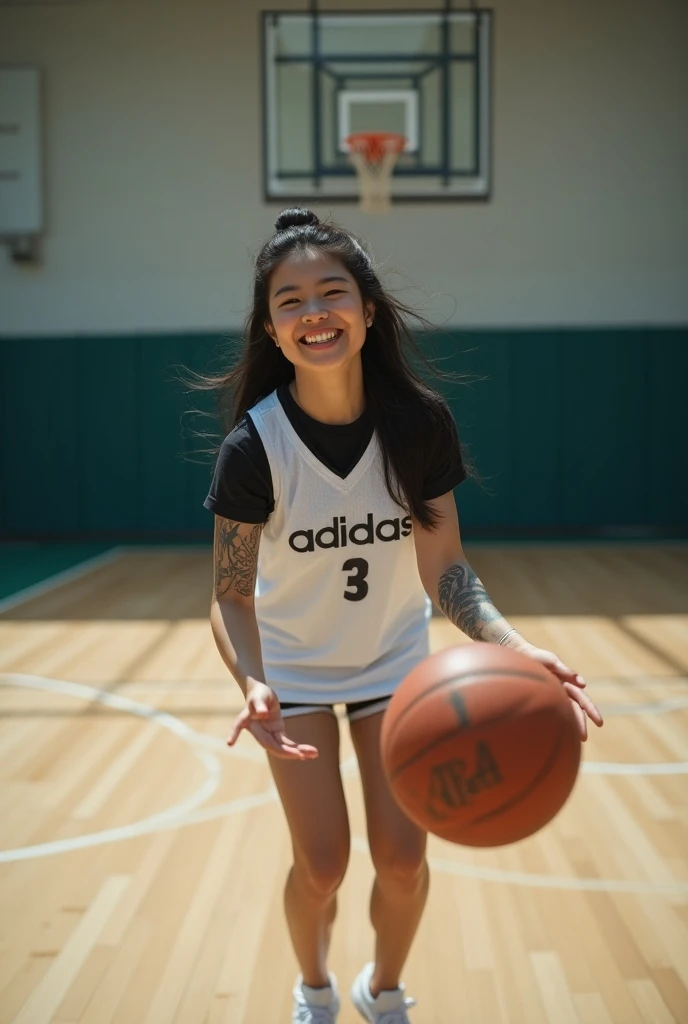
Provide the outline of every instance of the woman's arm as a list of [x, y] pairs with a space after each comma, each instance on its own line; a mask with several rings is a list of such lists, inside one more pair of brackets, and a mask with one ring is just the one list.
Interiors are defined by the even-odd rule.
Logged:
[[258, 552], [263, 524], [246, 524], [225, 519], [216, 515], [214, 543], [214, 583], [210, 616], [211, 628], [216, 645], [223, 661], [246, 697], [250, 682], [265, 682], [259, 634], [255, 611], [254, 596]]
[[581, 676], [571, 670], [553, 653], [536, 647], [528, 642], [504, 617], [492, 603], [483, 585], [467, 561], [462, 545], [457, 510], [452, 491], [431, 502], [441, 519], [435, 530], [425, 530], [414, 520], [414, 535], [419, 573], [426, 592], [447, 617], [463, 632], [475, 641], [500, 643], [526, 654], [543, 664], [559, 678], [573, 702], [582, 738], [587, 738], [586, 715], [598, 725], [602, 725], [602, 717], [594, 704], [582, 691], [585, 684]]
[[[473, 640], [498, 643], [512, 627], [492, 603], [483, 585], [467, 561], [462, 545], [457, 511], [453, 493], [449, 492], [430, 503], [442, 519], [436, 530], [426, 530], [414, 521], [414, 535], [419, 572], [424, 588], [433, 601], [458, 628]], [[509, 646], [516, 646], [508, 641], [516, 635], [511, 633], [504, 643]]]
[[287, 737], [278, 698], [272, 689], [266, 684], [258, 625], [255, 610], [254, 596], [258, 555], [262, 525], [236, 522], [216, 515], [214, 542], [214, 584], [210, 615], [211, 628], [215, 642], [222, 659], [240, 687], [246, 699], [246, 705], [236, 718], [228, 740], [230, 747], [235, 743], [242, 729], [247, 729], [263, 747], [276, 756], [301, 760], [317, 756], [317, 749], [307, 744], [297, 744]]

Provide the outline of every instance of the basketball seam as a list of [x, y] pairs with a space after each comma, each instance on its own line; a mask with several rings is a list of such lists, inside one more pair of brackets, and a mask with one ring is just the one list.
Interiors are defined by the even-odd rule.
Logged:
[[[415, 753], [392, 771], [391, 776], [393, 778], [404, 771], [412, 764], [423, 757], [430, 751], [452, 737], [464, 727], [459, 726], [458, 730], [456, 727], [444, 733], [440, 736]], [[509, 718], [513, 717], [516, 709], [512, 708], [495, 718], [490, 718], [489, 722], [484, 723], [485, 727], [492, 727]]]
[[[495, 668], [482, 670], [468, 671], [443, 680], [426, 689], [405, 706], [395, 719], [387, 738], [387, 743], [391, 742], [396, 730], [407, 714], [413, 707], [428, 696], [441, 688], [451, 685], [460, 680], [464, 680], [468, 678], [478, 678], [486, 676], [494, 676]], [[508, 677], [529, 679], [549, 685], [551, 681], [540, 675], [519, 670], [509, 670], [503, 674]]]
[[541, 782], [543, 778], [550, 770], [556, 758], [565, 729], [562, 724], [551, 752], [546, 761], [537, 773], [525, 788], [498, 807], [474, 819], [465, 825], [466, 829], [485, 822], [507, 810], [511, 809], [528, 796]]

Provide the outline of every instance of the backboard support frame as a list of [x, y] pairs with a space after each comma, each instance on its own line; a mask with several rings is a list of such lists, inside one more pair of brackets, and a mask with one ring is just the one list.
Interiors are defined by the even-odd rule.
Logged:
[[[359, 84], [380, 81], [381, 92], [418, 92], [430, 75], [439, 75], [441, 94], [437, 110], [431, 110], [439, 127], [439, 158], [430, 163], [421, 151], [405, 153], [395, 169], [393, 202], [490, 201], [492, 185], [492, 10], [473, 7], [462, 9], [399, 11], [333, 11], [326, 14], [311, 11], [263, 11], [264, 198], [268, 202], [358, 202], [354, 172], [343, 153], [328, 151], [323, 135], [341, 137], [340, 106], [343, 91], [370, 91]], [[325, 52], [322, 42], [323, 28], [353, 24], [379, 27], [392, 17], [411, 26], [425, 24], [440, 31], [441, 46], [433, 52]], [[312, 116], [308, 143], [312, 150], [309, 168], [280, 166], [279, 149], [280, 116], [276, 102], [279, 68], [290, 65], [308, 70]], [[471, 162], [459, 167], [452, 153], [452, 67], [466, 65], [466, 80], [472, 83]], [[281, 19], [300, 19], [302, 31], [308, 18], [309, 51], [277, 53], [275, 24]], [[462, 20], [473, 25], [474, 49], [461, 51], [451, 44], [450, 32]], [[417, 103], [417, 129], [420, 139], [427, 135], [428, 104]], [[330, 121], [324, 133], [325, 115]], [[322, 85], [326, 77], [331, 86]]]

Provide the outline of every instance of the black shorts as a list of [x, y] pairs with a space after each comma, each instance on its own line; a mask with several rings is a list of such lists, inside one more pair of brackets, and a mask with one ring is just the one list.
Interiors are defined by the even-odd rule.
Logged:
[[[347, 717], [351, 721], [369, 716], [385, 710], [391, 699], [391, 695], [367, 700], [345, 704]], [[284, 703], [280, 702], [280, 706], [284, 717], [291, 717], [296, 715], [322, 712], [335, 713], [333, 704]]]

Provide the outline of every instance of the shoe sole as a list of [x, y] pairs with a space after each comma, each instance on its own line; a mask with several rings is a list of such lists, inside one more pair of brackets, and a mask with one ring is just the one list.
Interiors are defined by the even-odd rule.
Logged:
[[363, 1007], [359, 1002], [356, 994], [352, 990], [351, 995], [351, 999], [354, 1006], [364, 1020], [370, 1024], [370, 1018], [367, 1013]]
[[[341, 1008], [341, 1004], [339, 1000], [337, 1000], [334, 1010], [334, 1014], [335, 1022], [339, 1016]], [[293, 1014], [294, 1013], [294, 1009], [293, 1008], [292, 1013]]]
[[340, 1006], [338, 1006], [335, 1012], [335, 1022], [339, 1016], [340, 1008]]

